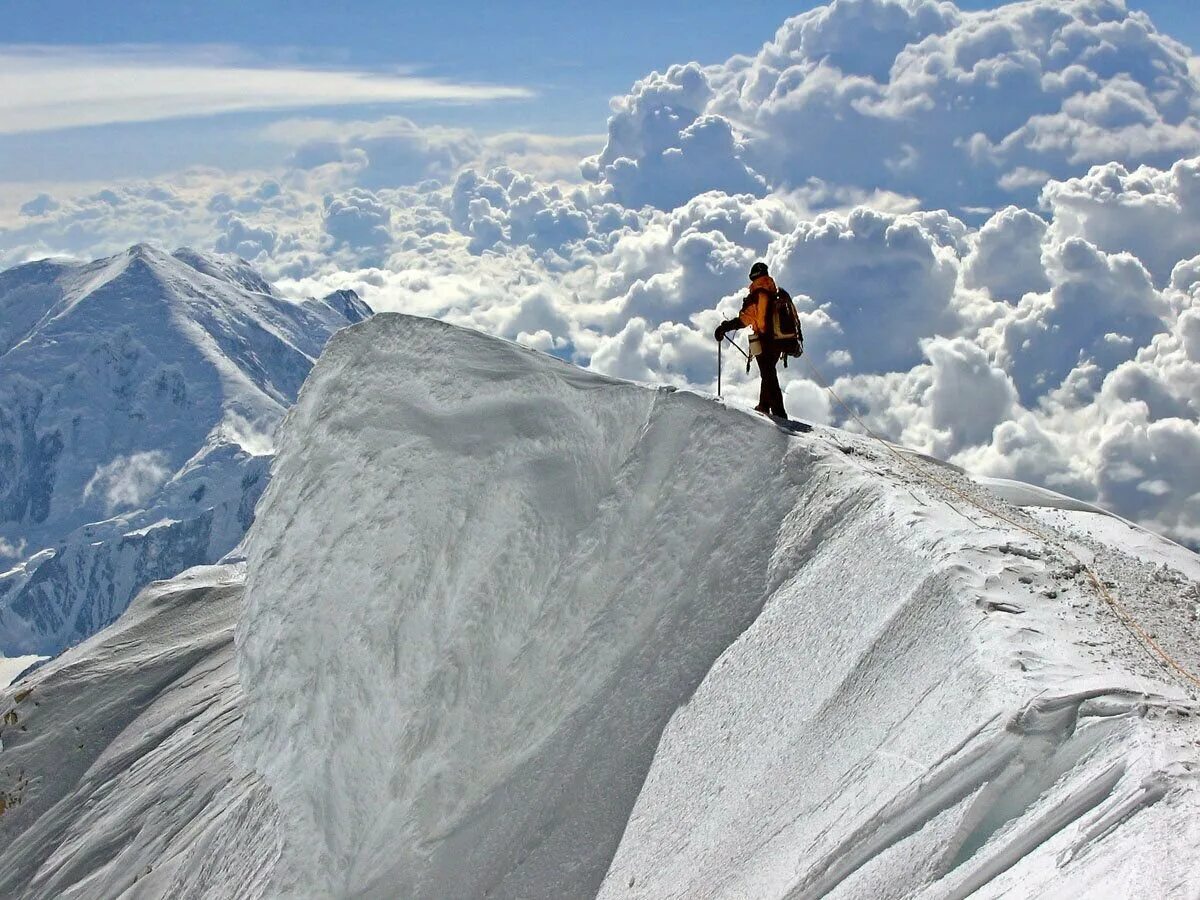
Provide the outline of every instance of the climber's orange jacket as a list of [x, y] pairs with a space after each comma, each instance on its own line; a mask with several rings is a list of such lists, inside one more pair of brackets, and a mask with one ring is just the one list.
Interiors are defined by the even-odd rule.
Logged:
[[738, 317], [741, 325], [750, 327], [756, 335], [760, 336], [768, 332], [768, 318], [771, 299], [775, 296], [777, 289], [775, 282], [769, 275], [763, 275], [751, 282], [749, 290]]

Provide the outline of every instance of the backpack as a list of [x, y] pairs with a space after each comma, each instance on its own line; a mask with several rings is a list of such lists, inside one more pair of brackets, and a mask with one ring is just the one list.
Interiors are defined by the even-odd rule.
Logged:
[[803, 352], [803, 339], [802, 328], [791, 296], [780, 287], [772, 298], [768, 311], [768, 324], [771, 339], [783, 358], [785, 369], [788, 356], [800, 357]]

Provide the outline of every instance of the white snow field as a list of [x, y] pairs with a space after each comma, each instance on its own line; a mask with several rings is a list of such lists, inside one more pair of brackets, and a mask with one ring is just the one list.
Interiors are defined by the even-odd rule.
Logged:
[[[1200, 706], [1097, 597], [1072, 554], [1088, 561], [1167, 652], [1193, 672], [1200, 670], [1196, 555], [1109, 517], [1010, 488], [1016, 506], [954, 469], [896, 456], [867, 438], [821, 427], [802, 435], [698, 395], [607, 379], [522, 347], [436, 321], [386, 314], [335, 334], [283, 426], [275, 468], [238, 564], [198, 570], [147, 590], [117, 624], [0, 693], [0, 796], [0, 896], [54, 897], [703, 898], [1200, 897]], [[929, 473], [1053, 539], [1038, 540], [926, 480]]]
[[0, 655], [54, 654], [115, 620], [142, 586], [198, 564], [215, 562], [241, 540], [268, 476], [273, 433], [332, 331], [371, 314], [352, 292], [339, 292], [321, 300], [294, 301], [278, 296], [245, 262], [185, 250], [167, 254], [144, 244], [92, 263], [43, 260], [0, 272]]

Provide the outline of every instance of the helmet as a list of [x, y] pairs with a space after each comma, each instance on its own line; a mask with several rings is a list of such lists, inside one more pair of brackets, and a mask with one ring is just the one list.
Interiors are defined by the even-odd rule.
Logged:
[[754, 264], [751, 269], [749, 275], [751, 280], [768, 275], [768, 268], [766, 263], [759, 261]]

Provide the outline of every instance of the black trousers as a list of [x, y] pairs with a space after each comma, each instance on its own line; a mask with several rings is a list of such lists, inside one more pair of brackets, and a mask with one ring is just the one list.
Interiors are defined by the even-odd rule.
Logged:
[[780, 356], [779, 350], [764, 345], [762, 353], [755, 357], [759, 368], [761, 378], [758, 410], [783, 418], [787, 418], [776, 367]]

